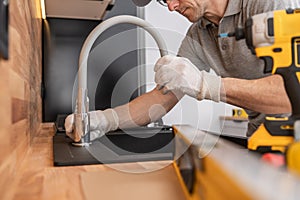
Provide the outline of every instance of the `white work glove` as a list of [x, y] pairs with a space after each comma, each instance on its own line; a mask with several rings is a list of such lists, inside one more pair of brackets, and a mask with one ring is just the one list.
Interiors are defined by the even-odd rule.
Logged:
[[209, 73], [205, 71], [199, 71], [199, 69], [191, 63], [191, 61], [186, 58], [169, 55], [166, 55], [158, 60], [155, 66], [154, 71], [156, 72], [155, 77], [155, 82], [160, 86], [164, 93], [166, 93], [169, 91], [180, 91], [183, 93], [195, 98], [199, 100], [205, 99], [209, 99], [219, 103], [220, 97], [221, 79], [220, 77]]
[[[93, 140], [102, 136], [106, 133], [117, 129], [119, 125], [119, 121], [118, 117], [116, 113], [113, 109], [107, 109], [103, 111], [101, 111], [101, 110], [89, 112], [90, 116], [90, 139]], [[80, 138], [80, 136], [75, 136], [73, 131], [74, 129], [74, 114], [68, 115], [65, 121], [65, 126], [66, 134], [72, 139], [77, 142], [77, 138]]]

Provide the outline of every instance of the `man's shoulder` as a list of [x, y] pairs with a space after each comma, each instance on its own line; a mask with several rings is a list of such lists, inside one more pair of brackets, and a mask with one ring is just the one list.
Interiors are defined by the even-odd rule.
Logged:
[[199, 19], [199, 21], [195, 22], [192, 24], [190, 26], [187, 32], [190, 33], [194, 34], [198, 34], [200, 30], [201, 31], [205, 30], [207, 29], [207, 25], [209, 24], [213, 24], [204, 18], [200, 18], [202, 19]]
[[[243, 1], [242, 7], [247, 10], [253, 13], [257, 13], [257, 14], [262, 12], [266, 12], [285, 8], [283, 0], [266, 0], [268, 1], [260, 0], [243, 0], [242, 3]], [[237, 0], [239, 1], [241, 0]]]
[[201, 27], [201, 20], [199, 20], [199, 21], [192, 24], [190, 26], [187, 32], [187, 35], [191, 37], [197, 35], [198, 35], [199, 30]]

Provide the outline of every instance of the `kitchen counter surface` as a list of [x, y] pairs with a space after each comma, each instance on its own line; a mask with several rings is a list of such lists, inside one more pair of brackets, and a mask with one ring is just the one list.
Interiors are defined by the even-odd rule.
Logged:
[[87, 172], [105, 172], [103, 171], [115, 172], [114, 168], [118, 167], [118, 165], [122, 165], [122, 169], [126, 168], [132, 170], [144, 168], [155, 168], [158, 166], [168, 166], [172, 169], [171, 161], [166, 161], [144, 162], [142, 165], [138, 163], [133, 163], [113, 164], [111, 168], [109, 165], [87, 165], [79, 166], [57, 167], [53, 167], [52, 137], [54, 134], [54, 125], [50, 123], [51, 124], [43, 124], [41, 130], [32, 141], [31, 146], [25, 158], [20, 167], [20, 171], [16, 172], [16, 177], [19, 177], [14, 188], [10, 191], [12, 195], [12, 199], [28, 199], [32, 200], [37, 199], [37, 200], [52, 199], [60, 200], [65, 199], [80, 200], [85, 199], [83, 188], [81, 182], [81, 174]]
[[[111, 198], [110, 194], [117, 197], [119, 193], [126, 197], [130, 197], [130, 199], [139, 199], [152, 198], [154, 193], [157, 195], [157, 191], [161, 191], [155, 199], [174, 199], [185, 199], [186, 195], [181, 187], [182, 181], [178, 177], [171, 161], [160, 161], [127, 163], [104, 165], [89, 165], [61, 167], [53, 167], [52, 138], [54, 134], [54, 124], [44, 124], [37, 136], [32, 139], [31, 146], [19, 168], [15, 173], [16, 180], [14, 186], [7, 192], [12, 199], [48, 200], [57, 199], [61, 200], [66, 199], [78, 200], [87, 199], [121, 199], [119, 198]], [[283, 170], [274, 168], [262, 162], [250, 153], [246, 152], [241, 148], [212, 135], [208, 135], [203, 132], [184, 125], [174, 126], [176, 133], [185, 133], [178, 136], [183, 137], [184, 141], [193, 141], [193, 145], [197, 145], [200, 154], [209, 153], [199, 160], [201, 164], [198, 175], [197, 182], [204, 184], [197, 187], [202, 191], [206, 187], [206, 191], [215, 196], [222, 191], [228, 194], [229, 196], [236, 195], [238, 191], [229, 186], [234, 186], [249, 197], [260, 197], [248, 199], [297, 199], [299, 196], [299, 191], [300, 182], [299, 178]], [[152, 175], [141, 176], [137, 177], [134, 173], [129, 174], [122, 173], [123, 170], [134, 172], [143, 171], [153, 171]], [[97, 194], [96, 198], [86, 198], [93, 196], [94, 193]], [[154, 170], [159, 168], [164, 170]], [[206, 185], [210, 182], [211, 186]], [[220, 178], [221, 175], [226, 178]], [[100, 196], [104, 194], [105, 192], [106, 196]], [[214, 148], [211, 149], [213, 143]], [[220, 186], [216, 186], [217, 182]], [[137, 192], [140, 196], [136, 196]], [[223, 187], [224, 191], [220, 188]]]
[[19, 181], [16, 188], [14, 199], [75, 199], [73, 200], [83, 199], [83, 195], [81, 189], [73, 189], [76, 188], [80, 188], [79, 174], [85, 171], [106, 170], [108, 169], [102, 165], [92, 166], [62, 167], [54, 167], [53, 164], [52, 141], [52, 137], [54, 134], [54, 124], [43, 124], [43, 127], [36, 137], [35, 136], [32, 140], [31, 146], [23, 163], [20, 167]]

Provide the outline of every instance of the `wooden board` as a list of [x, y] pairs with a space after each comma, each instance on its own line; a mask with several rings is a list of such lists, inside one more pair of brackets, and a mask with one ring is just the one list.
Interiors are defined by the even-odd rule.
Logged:
[[135, 173], [131, 172], [129, 173], [116, 170], [109, 171], [87, 172], [81, 174], [81, 182], [83, 189], [84, 194], [86, 199], [93, 200], [104, 199], [117, 200], [121, 199], [140, 200], [140, 199], [147, 200], [169, 200], [184, 200], [185, 198], [184, 193], [182, 189], [174, 168], [173, 169], [173, 165], [168, 165], [167, 167], [157, 170], [151, 172], [139, 173]]

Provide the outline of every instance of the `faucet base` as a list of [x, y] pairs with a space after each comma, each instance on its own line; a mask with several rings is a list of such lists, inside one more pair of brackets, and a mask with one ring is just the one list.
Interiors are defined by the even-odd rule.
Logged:
[[72, 145], [78, 147], [86, 147], [91, 145], [93, 143], [89, 142], [82, 142], [84, 143], [80, 142], [73, 142]]

